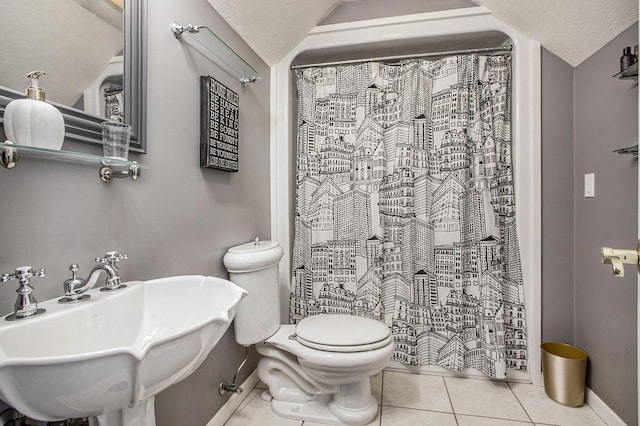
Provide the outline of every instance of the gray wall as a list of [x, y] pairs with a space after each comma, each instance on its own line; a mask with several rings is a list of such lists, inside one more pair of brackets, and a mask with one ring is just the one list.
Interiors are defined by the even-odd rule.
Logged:
[[[637, 362], [637, 273], [632, 266], [627, 266], [625, 279], [613, 278], [610, 266], [600, 264], [600, 246], [635, 249], [638, 235], [637, 185], [637, 161], [628, 155], [622, 156], [611, 152], [615, 149], [638, 144], [638, 87], [634, 81], [621, 81], [610, 77], [619, 69], [619, 59], [625, 46], [632, 46], [638, 43], [638, 26], [635, 24], [578, 66], [574, 70], [574, 246], [575, 344], [585, 350], [590, 356], [587, 384], [601, 398], [630, 426], [638, 423]], [[583, 198], [584, 173], [595, 173], [595, 198]]]
[[[256, 237], [269, 238], [269, 69], [211, 8], [205, 0], [153, 0], [149, 8], [148, 134], [149, 153], [138, 158], [150, 167], [139, 181], [119, 180], [107, 185], [99, 181], [95, 167], [26, 159], [14, 170], [0, 169], [0, 190], [3, 196], [3, 240], [0, 246], [0, 273], [24, 264], [47, 268], [47, 278], [33, 280], [40, 301], [60, 296], [69, 263], [77, 262], [85, 272], [94, 257], [114, 248], [131, 256], [121, 267], [125, 281], [195, 273], [227, 277], [221, 259], [227, 247]], [[628, 278], [613, 280], [609, 267], [599, 263], [599, 247], [606, 245], [623, 248], [635, 247], [637, 231], [637, 164], [631, 157], [614, 154], [611, 150], [637, 143], [637, 85], [612, 79], [623, 47], [637, 43], [636, 25], [574, 69], [544, 49], [542, 57], [543, 143], [543, 340], [563, 340], [584, 348], [591, 357], [588, 385], [630, 425], [637, 424], [636, 357], [636, 274], [628, 267]], [[217, 395], [217, 385], [223, 378], [229, 380], [243, 353], [228, 331], [204, 364], [192, 376], [157, 396], [158, 425], [205, 424], [226, 400]], [[240, 94], [240, 173], [199, 169], [199, 75], [213, 74]], [[171, 22], [208, 24], [259, 71], [264, 79], [245, 89], [173, 38], [168, 29]], [[0, 314], [12, 311], [15, 284], [0, 286]], [[583, 174], [596, 172], [596, 199], [583, 199]], [[341, 5], [322, 24], [353, 20]], [[240, 379], [255, 367], [255, 356]], [[98, 153], [97, 148], [81, 148]]]
[[541, 59], [542, 99], [542, 235], [542, 341], [557, 341], [573, 343], [574, 316], [573, 303], [573, 141], [573, 67], [545, 49], [542, 49]]
[[[13, 271], [15, 267], [26, 264], [47, 269], [47, 277], [33, 280], [39, 300], [45, 300], [62, 295], [62, 282], [69, 277], [68, 264], [75, 262], [80, 265], [80, 276], [93, 265], [93, 258], [113, 249], [129, 254], [129, 260], [121, 262], [123, 280], [147, 279], [180, 274], [205, 274], [227, 278], [221, 259], [229, 246], [259, 238], [270, 238], [269, 139], [269, 69], [213, 10], [205, 0], [149, 0], [148, 91], [148, 154], [136, 157], [150, 167], [137, 182], [122, 179], [106, 184], [99, 181], [97, 167], [25, 158], [14, 170], [0, 169], [0, 189], [2, 196], [3, 237], [0, 246], [0, 273]], [[199, 370], [187, 379], [159, 395], [156, 402], [159, 426], [204, 425], [228, 397], [218, 397], [217, 386], [223, 378], [229, 381], [244, 354], [229, 331]], [[200, 98], [199, 75], [212, 74], [240, 94], [240, 172], [232, 173], [199, 167]], [[264, 79], [244, 89], [233, 79], [174, 38], [168, 27], [174, 22], [208, 25], [260, 72]], [[0, 314], [10, 313], [14, 302], [16, 285], [13, 281], [0, 286]], [[255, 366], [255, 358], [239, 379], [244, 379]], [[97, 147], [84, 148], [95, 153], [101, 152]]]
[[[627, 276], [622, 279], [613, 278], [610, 267], [600, 262], [600, 247], [634, 248], [637, 240], [637, 159], [612, 153], [614, 149], [634, 145], [638, 140], [638, 90], [636, 82], [610, 78], [616, 73], [623, 47], [637, 45], [638, 29], [637, 23], [575, 68], [546, 50], [542, 50], [542, 329], [543, 341], [560, 341], [576, 345], [590, 354], [587, 385], [629, 425], [638, 425], [637, 358], [637, 275], [633, 267], [626, 267]], [[584, 198], [584, 173], [595, 173], [595, 198]]]

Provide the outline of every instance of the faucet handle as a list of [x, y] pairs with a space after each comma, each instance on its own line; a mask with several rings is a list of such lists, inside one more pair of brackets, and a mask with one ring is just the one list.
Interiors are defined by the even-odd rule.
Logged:
[[19, 319], [32, 317], [45, 312], [45, 309], [38, 308], [37, 301], [33, 294], [33, 288], [30, 284], [30, 279], [34, 277], [43, 277], [47, 274], [44, 268], [34, 270], [31, 266], [23, 266], [16, 268], [14, 274], [6, 273], [0, 276], [0, 281], [4, 283], [13, 279], [17, 279], [20, 285], [16, 291], [18, 294], [14, 307], [14, 313], [6, 317], [6, 320], [12, 321]]
[[121, 254], [115, 251], [111, 251], [106, 253], [104, 257], [100, 258], [101, 257], [96, 257], [94, 261], [102, 263], [107, 263], [115, 267], [117, 262], [121, 260], [125, 260], [129, 257], [125, 254]]
[[107, 280], [104, 287], [100, 291], [107, 291], [118, 290], [127, 286], [121, 283], [121, 279], [118, 274], [118, 267], [116, 263], [121, 260], [129, 259], [126, 254], [121, 254], [115, 251], [111, 251], [107, 252], [103, 258], [96, 258], [96, 261], [103, 265], [109, 265], [113, 270], [113, 275], [109, 278]]
[[16, 267], [14, 274], [5, 273], [0, 277], [0, 281], [3, 283], [13, 279], [18, 279], [21, 284], [29, 284], [31, 278], [36, 277], [46, 277], [46, 270], [43, 268], [35, 270], [30, 266], [22, 266], [17, 268]]

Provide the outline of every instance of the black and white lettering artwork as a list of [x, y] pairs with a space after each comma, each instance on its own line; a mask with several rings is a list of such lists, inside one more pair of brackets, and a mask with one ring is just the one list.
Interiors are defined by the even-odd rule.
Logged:
[[438, 60], [409, 60], [394, 64], [370, 62], [357, 65], [308, 68], [297, 72], [298, 101], [295, 227], [289, 319], [294, 323], [307, 316], [323, 313], [344, 313], [379, 319], [391, 328], [396, 348], [392, 359], [409, 365], [435, 365], [458, 371], [472, 367], [492, 377], [505, 378], [508, 369], [527, 370], [527, 348], [523, 282], [516, 228], [516, 217], [511, 155], [511, 55], [469, 55], [449, 56]]
[[201, 150], [200, 157], [201, 167], [207, 167], [220, 169], [228, 171], [238, 171], [239, 97], [236, 93], [210, 76], [201, 76]]

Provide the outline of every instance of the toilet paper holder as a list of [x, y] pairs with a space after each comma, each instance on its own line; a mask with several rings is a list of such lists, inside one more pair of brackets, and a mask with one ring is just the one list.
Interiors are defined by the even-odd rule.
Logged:
[[601, 247], [601, 253], [602, 263], [611, 265], [614, 277], [620, 278], [624, 277], [624, 264], [633, 264], [638, 266], [640, 258], [640, 239], [635, 250], [620, 249], [616, 249], [609, 247]]

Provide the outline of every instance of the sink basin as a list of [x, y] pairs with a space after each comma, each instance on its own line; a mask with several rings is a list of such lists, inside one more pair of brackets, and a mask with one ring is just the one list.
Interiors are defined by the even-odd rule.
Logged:
[[91, 417], [91, 424], [103, 426], [155, 426], [154, 396], [171, 385], [187, 377], [200, 365], [227, 329], [235, 315], [238, 302], [247, 294], [244, 290], [227, 280], [202, 276], [178, 276], [153, 280], [127, 282], [127, 288], [114, 292], [89, 291], [91, 298], [87, 301], [75, 304], [59, 304], [56, 299], [40, 303], [47, 313], [37, 317], [11, 322], [0, 319], [0, 398], [24, 414], [38, 420], [52, 421], [80, 417]]

